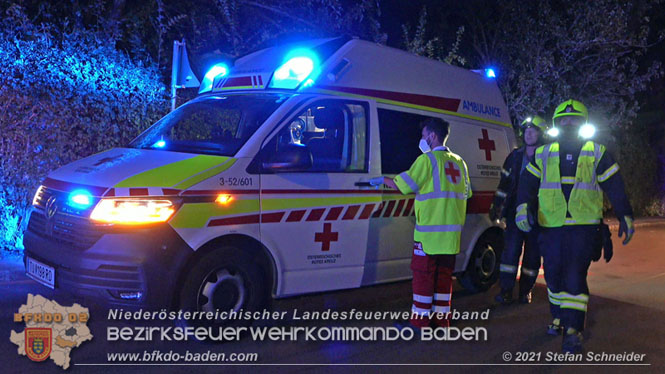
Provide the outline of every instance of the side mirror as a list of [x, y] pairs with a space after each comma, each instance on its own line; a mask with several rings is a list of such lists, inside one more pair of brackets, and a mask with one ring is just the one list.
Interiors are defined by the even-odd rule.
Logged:
[[289, 144], [282, 147], [279, 152], [271, 154], [262, 164], [264, 170], [268, 170], [274, 172], [282, 172], [305, 171], [311, 168], [313, 163], [311, 153], [305, 145]]

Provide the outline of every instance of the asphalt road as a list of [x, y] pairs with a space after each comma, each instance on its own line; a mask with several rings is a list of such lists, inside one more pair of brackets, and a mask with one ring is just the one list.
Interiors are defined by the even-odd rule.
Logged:
[[[455, 328], [484, 328], [487, 332], [487, 341], [427, 341], [413, 340], [348, 342], [340, 341], [305, 341], [302, 335], [297, 341], [256, 341], [247, 337], [238, 342], [212, 343], [184, 342], [107, 342], [107, 326], [155, 326], [159, 324], [108, 322], [105, 310], [91, 309], [91, 320], [87, 323], [95, 337], [70, 353], [72, 365], [67, 371], [72, 373], [125, 372], [245, 372], [249, 371], [292, 372], [403, 372], [416, 370], [420, 372], [462, 372], [513, 371], [562, 373], [572, 371], [609, 372], [665, 372], [665, 225], [639, 227], [633, 242], [624, 247], [615, 240], [615, 257], [609, 264], [595, 263], [590, 267], [589, 282], [591, 292], [583, 362], [568, 363], [551, 361], [560, 350], [561, 339], [545, 335], [545, 327], [550, 320], [542, 275], [535, 290], [534, 303], [527, 305], [495, 306], [492, 298], [497, 292], [496, 286], [485, 294], [470, 294], [457, 287], [453, 297], [453, 308], [462, 311], [489, 311], [489, 320], [457, 321]], [[279, 322], [260, 322], [257, 326], [309, 326], [322, 327], [332, 325], [323, 321], [307, 322], [293, 320], [293, 310], [348, 310], [376, 311], [405, 310], [409, 308], [411, 296], [409, 281], [385, 285], [278, 300], [273, 304], [273, 310], [286, 312], [287, 318]], [[21, 331], [25, 325], [13, 322], [13, 315], [29, 293], [38, 294], [70, 306], [49, 290], [18, 274], [21, 265], [16, 259], [6, 258], [0, 262], [0, 293], [2, 299], [0, 325], [0, 357], [2, 372], [17, 373], [63, 372], [52, 362], [35, 363], [16, 353], [16, 346], [9, 341], [10, 330]], [[182, 353], [191, 352], [258, 353], [257, 366], [175, 366], [164, 362], [149, 366], [107, 365], [107, 354], [112, 352], [129, 353], [154, 351]], [[625, 366], [610, 368], [587, 360], [588, 352], [614, 354], [628, 352], [645, 355], [641, 366]], [[393, 326], [390, 320], [375, 320], [367, 322], [352, 321], [338, 322], [334, 326], [353, 327], [382, 327]], [[532, 352], [529, 357], [535, 360], [512, 367], [521, 352]], [[614, 365], [628, 363], [612, 361], [602, 363]]]

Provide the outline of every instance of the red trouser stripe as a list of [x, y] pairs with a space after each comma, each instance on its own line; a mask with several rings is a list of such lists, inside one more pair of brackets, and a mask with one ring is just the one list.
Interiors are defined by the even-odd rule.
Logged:
[[[413, 254], [412, 257], [411, 268], [413, 272], [413, 278], [412, 285], [414, 294], [427, 297], [433, 297], [435, 293], [440, 294], [451, 294], [453, 285], [452, 276], [454, 270], [455, 260], [455, 255], [431, 255], [421, 256]], [[449, 327], [449, 321], [446, 314], [435, 314], [430, 315], [432, 320], [438, 327]], [[430, 318], [427, 317], [423, 318], [412, 318], [411, 323], [416, 326], [421, 327], [427, 327], [430, 323]], [[451, 300], [434, 300], [434, 305], [442, 307], [449, 307], [451, 304]], [[428, 309], [432, 308], [431, 304], [414, 301], [413, 305], [419, 308]], [[414, 250], [422, 250], [421, 243], [414, 243]]]

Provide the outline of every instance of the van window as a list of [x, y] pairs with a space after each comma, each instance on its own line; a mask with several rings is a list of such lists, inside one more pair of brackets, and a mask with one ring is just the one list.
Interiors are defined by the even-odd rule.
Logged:
[[259, 95], [250, 95], [209, 96], [194, 100], [181, 106], [164, 117], [130, 143], [130, 147], [149, 149], [160, 149], [172, 151], [233, 156], [248, 139], [288, 96], [282, 95], [257, 94]]
[[368, 133], [367, 106], [361, 103], [333, 100], [323, 100], [311, 105], [290, 120], [288, 124], [272, 139], [264, 149], [264, 158], [270, 158], [272, 154], [278, 152], [289, 144], [304, 145], [312, 156], [312, 168], [306, 172], [356, 172], [367, 171]]
[[422, 153], [419, 148], [419, 142], [422, 136], [421, 133], [420, 123], [430, 117], [409, 113], [379, 108], [378, 113], [381, 149], [381, 168], [383, 174], [397, 174], [402, 172], [408, 170], [417, 157]]

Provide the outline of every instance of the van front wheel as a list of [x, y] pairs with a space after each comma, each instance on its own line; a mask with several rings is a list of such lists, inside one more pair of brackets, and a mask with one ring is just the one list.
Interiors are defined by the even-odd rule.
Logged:
[[[270, 294], [259, 265], [253, 261], [249, 254], [235, 247], [225, 247], [211, 252], [200, 259], [187, 275], [180, 293], [180, 306], [181, 310], [212, 312], [217, 310], [224, 312], [245, 310], [252, 311], [260, 310], [267, 306]], [[219, 323], [226, 324], [222, 321], [214, 321]]]
[[472, 292], [483, 292], [487, 290], [497, 281], [499, 273], [499, 265], [502, 249], [502, 243], [501, 238], [492, 235], [484, 234], [477, 242], [472, 253], [465, 271], [458, 279], [459, 283], [466, 289]]

